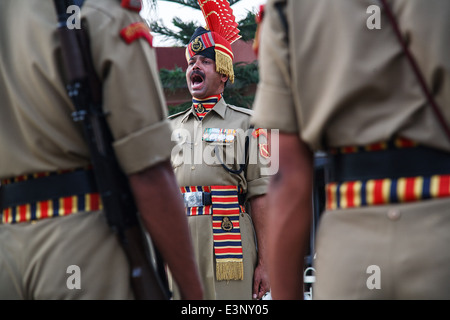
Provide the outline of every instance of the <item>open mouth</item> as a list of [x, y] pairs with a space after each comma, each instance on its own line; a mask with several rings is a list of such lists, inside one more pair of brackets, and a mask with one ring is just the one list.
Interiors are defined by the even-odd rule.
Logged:
[[193, 90], [197, 89], [201, 88], [201, 87], [204, 82], [204, 75], [197, 71], [192, 73], [190, 79], [191, 77], [191, 86]]

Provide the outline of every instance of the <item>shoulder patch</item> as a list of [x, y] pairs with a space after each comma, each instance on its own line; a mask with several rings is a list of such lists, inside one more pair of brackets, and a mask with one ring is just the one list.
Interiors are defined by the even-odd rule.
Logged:
[[246, 114], [250, 116], [254, 115], [253, 114], [253, 110], [247, 108], [239, 107], [232, 105], [228, 104], [227, 106], [233, 110]]
[[269, 145], [267, 144], [259, 144], [259, 152], [262, 157], [266, 158], [270, 158], [270, 156]]
[[142, 8], [142, 4], [141, 0], [122, 0], [121, 2], [121, 6], [124, 8], [138, 12], [140, 12]]
[[124, 41], [128, 44], [132, 43], [135, 40], [139, 38], [143, 38], [149, 43], [151, 47], [153, 47], [152, 40], [153, 40], [153, 36], [151, 35], [150, 30], [148, 26], [145, 22], [138, 22], [131, 24], [120, 31], [120, 35]]
[[252, 135], [254, 138], [258, 138], [261, 134], [262, 135], [266, 137], [267, 137], [267, 130], [262, 128], [258, 128], [254, 130], [253, 129]]
[[263, 4], [261, 5], [260, 6], [259, 11], [255, 17], [255, 21], [257, 25], [257, 29], [256, 30], [254, 40], [252, 47], [254, 51], [256, 56], [258, 57], [260, 40], [261, 28], [262, 22], [264, 17], [264, 13], [265, 5]]

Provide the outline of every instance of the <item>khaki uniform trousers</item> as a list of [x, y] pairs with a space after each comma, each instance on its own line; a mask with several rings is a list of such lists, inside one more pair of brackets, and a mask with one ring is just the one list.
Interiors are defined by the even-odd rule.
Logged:
[[[239, 221], [241, 230], [241, 236], [243, 252], [244, 270], [244, 275], [243, 280], [217, 281], [215, 273], [216, 267], [213, 242], [212, 219], [211, 215], [197, 216], [188, 216], [188, 223], [194, 248], [195, 257], [199, 268], [199, 272], [203, 283], [205, 300], [252, 300], [253, 280], [254, 270], [256, 266], [257, 258], [255, 235], [251, 218], [248, 213], [241, 213]], [[180, 299], [180, 294], [178, 288], [171, 282], [174, 300]]]
[[34, 223], [25, 222], [12, 225], [8, 224], [0, 225], [0, 284], [0, 299], [34, 299], [38, 300], [63, 299], [132, 299], [133, 295], [131, 290], [129, 276], [129, 269], [126, 257], [116, 237], [109, 228], [103, 212], [80, 212], [64, 217], [51, 218], [40, 220]]
[[313, 289], [313, 299], [450, 299], [450, 199], [444, 198], [404, 204], [366, 207], [325, 212], [320, 223], [317, 240], [315, 265], [316, 271], [316, 282]]

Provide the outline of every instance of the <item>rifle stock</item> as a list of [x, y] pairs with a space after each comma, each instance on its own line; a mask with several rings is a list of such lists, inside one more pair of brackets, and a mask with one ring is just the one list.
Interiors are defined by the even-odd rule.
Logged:
[[[135, 295], [138, 299], [157, 300], [167, 300], [169, 296], [167, 288], [164, 288], [157, 274], [152, 266], [148, 266], [150, 257], [141, 253], [148, 251], [145, 245], [145, 240], [139, 226], [128, 227], [124, 232], [124, 237], [122, 243], [128, 259], [130, 263], [130, 275], [131, 285], [135, 293]], [[160, 289], [156, 290], [155, 286], [151, 286], [148, 284], [157, 284]]]
[[73, 115], [74, 121], [80, 122], [89, 148], [95, 178], [102, 201], [103, 207], [108, 223], [113, 231], [117, 234], [119, 241], [127, 257], [130, 267], [130, 280], [136, 299], [165, 300], [169, 299], [170, 294], [166, 278], [161, 276], [164, 272], [155, 270], [163, 267], [162, 261], [158, 260], [160, 255], [156, 254], [156, 265], [151, 261], [146, 239], [140, 224], [137, 210], [127, 177], [121, 169], [116, 158], [112, 145], [112, 135], [101, 107], [101, 86], [92, 64], [86, 25], [79, 29], [70, 29], [65, 25], [68, 18], [67, 7], [74, 2], [70, 0], [54, 0], [58, 18], [58, 32], [61, 42], [61, 48], [67, 85], [67, 90], [75, 108]]

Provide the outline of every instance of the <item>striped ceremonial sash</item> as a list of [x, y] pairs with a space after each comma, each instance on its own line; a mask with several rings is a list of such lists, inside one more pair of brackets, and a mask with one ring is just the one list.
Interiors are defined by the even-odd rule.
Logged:
[[363, 181], [348, 181], [340, 183], [333, 182], [326, 184], [325, 188], [326, 196], [326, 209], [330, 210], [351, 208], [399, 203], [411, 202], [434, 198], [450, 197], [450, 175], [434, 175], [432, 176], [426, 176], [408, 177], [393, 179], [379, 179]]
[[241, 212], [245, 212], [245, 208], [239, 204], [238, 194], [241, 192], [241, 188], [237, 186], [187, 186], [180, 188], [182, 193], [191, 192], [210, 192], [212, 205], [193, 207], [186, 207], [186, 214], [189, 216], [212, 215], [213, 241], [216, 260], [216, 279], [220, 281], [223, 280], [243, 280], [243, 255], [240, 228], [239, 217]]
[[[2, 213], [2, 219], [1, 223], [9, 224], [32, 221], [49, 218], [69, 215], [81, 211], [94, 211], [103, 209], [99, 193], [88, 193], [86, 194], [76, 195], [51, 199], [24, 204], [11, 207], [3, 208]], [[4, 179], [0, 182], [3, 185], [33, 179], [37, 179], [51, 175], [60, 174], [74, 170], [62, 170], [57, 172], [50, 172], [30, 174], [8, 179]]]
[[213, 232], [214, 248], [216, 259], [216, 276], [217, 280], [243, 280], [244, 271], [243, 270], [243, 255], [240, 228], [239, 220], [240, 210], [238, 198], [238, 186], [211, 186], [211, 192], [213, 207]]

